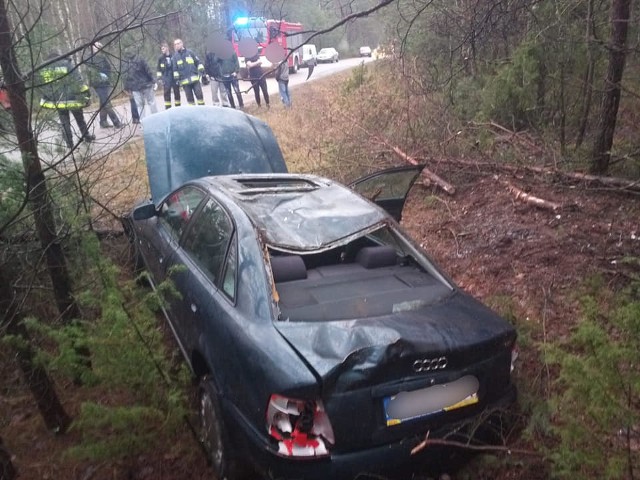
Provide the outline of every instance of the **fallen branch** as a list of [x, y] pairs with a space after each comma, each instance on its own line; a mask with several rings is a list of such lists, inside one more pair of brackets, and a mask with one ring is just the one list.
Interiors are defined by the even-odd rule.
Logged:
[[[355, 121], [354, 125], [361, 130], [375, 142], [381, 144], [390, 149], [399, 157], [406, 162], [415, 165], [421, 165], [422, 163], [406, 153], [399, 148], [390, 144], [378, 136], [372, 134]], [[427, 184], [435, 184], [449, 194], [454, 195], [456, 190], [454, 186], [447, 182], [424, 166], [421, 175], [427, 182]]]
[[[534, 206], [540, 208], [555, 211], [559, 210], [562, 206], [562, 205], [536, 197], [532, 195], [528, 194], [514, 186], [510, 183], [506, 181], [500, 182], [512, 193], [515, 195], [515, 199]], [[494, 176], [495, 180], [499, 177]]]
[[483, 127], [487, 127], [487, 126], [505, 133], [509, 137], [504, 140], [511, 143], [517, 142], [525, 145], [528, 149], [533, 150], [538, 154], [542, 153], [544, 150], [533, 141], [526, 132], [520, 132], [509, 129], [493, 121], [486, 123], [471, 122], [474, 126]]
[[[629, 180], [624, 178], [599, 176], [577, 172], [564, 172], [557, 169], [532, 166], [522, 166], [506, 165], [493, 162], [480, 162], [457, 159], [444, 158], [437, 160], [437, 163], [446, 163], [471, 167], [476, 168], [486, 168], [513, 173], [522, 172], [522, 171], [557, 177], [567, 181], [586, 183], [591, 185], [596, 184], [602, 185], [630, 192], [640, 192], [640, 180]], [[426, 161], [426, 159], [418, 158], [417, 161]]]
[[430, 446], [436, 445], [452, 447], [475, 451], [506, 453], [507, 454], [515, 454], [535, 456], [540, 456], [541, 454], [530, 450], [514, 449], [502, 446], [494, 446], [488, 445], [484, 446], [476, 445], [472, 445], [465, 443], [454, 441], [438, 439], [428, 439], [428, 432], [426, 438], [419, 444], [414, 447], [411, 451], [411, 456]]
[[[454, 196], [456, 190], [454, 186], [447, 182], [427, 168], [425, 167], [420, 174], [430, 182], [437, 185], [447, 193]], [[402, 151], [399, 147], [390, 145], [384, 141], [380, 141], [394, 152], [399, 157], [410, 164], [419, 165], [419, 161]]]

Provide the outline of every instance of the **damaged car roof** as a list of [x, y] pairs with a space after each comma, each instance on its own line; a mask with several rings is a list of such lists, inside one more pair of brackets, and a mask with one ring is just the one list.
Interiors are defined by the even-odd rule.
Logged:
[[383, 222], [388, 221], [388, 217], [382, 209], [373, 208], [370, 202], [354, 194], [352, 190], [342, 185], [324, 178], [313, 175], [230, 175], [222, 177], [206, 178], [199, 180], [233, 197], [236, 204], [241, 207], [252, 220], [263, 236], [265, 242], [281, 249], [298, 251], [303, 250], [317, 250], [331, 247], [355, 234], [361, 234], [368, 229], [376, 228]]

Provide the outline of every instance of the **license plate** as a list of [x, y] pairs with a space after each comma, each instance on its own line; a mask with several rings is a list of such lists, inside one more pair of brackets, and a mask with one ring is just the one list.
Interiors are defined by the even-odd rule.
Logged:
[[437, 385], [417, 390], [407, 392], [403, 391], [395, 395], [383, 399], [383, 403], [387, 426], [391, 426], [437, 413], [453, 410], [474, 404], [479, 402], [478, 394], [479, 382], [476, 377], [468, 375], [450, 383]]

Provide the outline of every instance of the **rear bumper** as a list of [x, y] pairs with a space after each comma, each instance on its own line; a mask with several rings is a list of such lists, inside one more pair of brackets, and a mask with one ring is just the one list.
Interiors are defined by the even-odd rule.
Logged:
[[[320, 459], [293, 459], [277, 456], [264, 433], [258, 432], [238, 416], [231, 415], [234, 438], [239, 449], [240, 458], [250, 458], [255, 468], [269, 478], [288, 479], [323, 480], [330, 479], [335, 480], [352, 479], [360, 474], [370, 474], [381, 475], [387, 478], [407, 478], [408, 473], [433, 461], [442, 461], [448, 453], [452, 453], [452, 448], [433, 446], [421, 449], [415, 455], [411, 451], [423, 441], [428, 433], [433, 438], [441, 438], [447, 434], [465, 427], [461, 424], [452, 424], [433, 432], [423, 432], [409, 436], [395, 442], [346, 453], [335, 453], [328, 457]], [[493, 409], [507, 408], [515, 402], [517, 396], [515, 387], [511, 386], [501, 399], [489, 406]]]

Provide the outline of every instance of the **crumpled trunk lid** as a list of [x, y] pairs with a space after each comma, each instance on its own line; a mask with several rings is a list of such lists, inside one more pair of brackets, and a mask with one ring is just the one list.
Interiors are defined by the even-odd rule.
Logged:
[[[322, 383], [323, 399], [336, 435], [336, 448], [347, 451], [374, 441], [383, 443], [428, 430], [474, 413], [499, 398], [510, 385], [511, 348], [515, 339], [515, 330], [506, 321], [471, 297], [458, 290], [441, 301], [420, 309], [381, 317], [330, 322], [281, 322], [275, 326], [310, 367]], [[399, 408], [396, 399], [410, 392], [417, 392], [407, 396], [409, 403], [418, 403], [413, 409]], [[394, 418], [389, 412], [399, 412], [410, 418]]]

